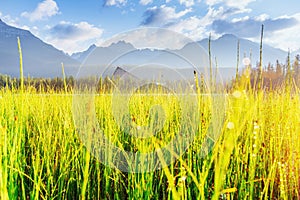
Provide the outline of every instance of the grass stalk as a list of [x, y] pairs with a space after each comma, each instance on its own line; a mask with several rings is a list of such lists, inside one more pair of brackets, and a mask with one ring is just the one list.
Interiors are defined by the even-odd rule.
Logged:
[[259, 67], [259, 73], [258, 77], [259, 75], [258, 86], [258, 90], [261, 90], [263, 85], [263, 76], [262, 78], [263, 70], [263, 39], [264, 29], [264, 25], [262, 25], [261, 28], [260, 46]]
[[67, 94], [68, 93], [67, 88], [66, 77], [64, 68], [64, 64], [62, 63], [61, 62], [62, 71], [64, 86], [65, 94]]
[[20, 89], [21, 93], [23, 93], [24, 87], [24, 82], [23, 67], [23, 58], [21, 44], [20, 39], [21, 38], [17, 37], [18, 48], [19, 54], [19, 61], [20, 77]]

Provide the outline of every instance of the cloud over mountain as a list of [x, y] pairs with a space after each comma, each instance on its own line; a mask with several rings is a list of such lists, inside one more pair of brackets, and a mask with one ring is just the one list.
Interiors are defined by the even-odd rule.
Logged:
[[220, 34], [227, 33], [236, 34], [240, 37], [247, 37], [247, 38], [259, 36], [260, 32], [260, 27], [263, 23], [264, 24], [266, 28], [266, 33], [284, 29], [291, 27], [299, 23], [295, 18], [294, 18], [282, 17], [284, 18], [270, 19], [271, 18], [261, 20], [253, 18], [248, 18], [237, 20], [232, 21], [224, 20], [215, 20], [212, 25], [212, 29], [217, 33]]
[[68, 52], [72, 52], [73, 49], [79, 49], [83, 50], [90, 45], [84, 43], [95, 42], [101, 37], [103, 33], [103, 29], [96, 27], [93, 25], [86, 22], [73, 23], [69, 22], [61, 21], [60, 23], [54, 26], [49, 28], [49, 32], [50, 34], [46, 40], [53, 44], [60, 49], [63, 49]]

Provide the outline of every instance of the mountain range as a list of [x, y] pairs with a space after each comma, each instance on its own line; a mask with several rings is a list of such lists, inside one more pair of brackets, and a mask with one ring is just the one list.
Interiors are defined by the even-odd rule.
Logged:
[[66, 73], [74, 73], [76, 67], [80, 66], [80, 62], [72, 58], [63, 52], [57, 49], [51, 45], [47, 44], [35, 36], [29, 31], [13, 27], [6, 24], [0, 19], [0, 73], [9, 75], [13, 77], [19, 77], [19, 54], [17, 41], [17, 37], [21, 38], [20, 39], [21, 46], [23, 57], [23, 72], [24, 76], [39, 77], [50, 77], [61, 76], [62, 72], [61, 63], [64, 63]]
[[[196, 66], [207, 65], [208, 45], [208, 39], [204, 39], [196, 43], [189, 43], [180, 49], [172, 50], [136, 49], [132, 44], [122, 41], [118, 41], [107, 47], [98, 47], [92, 44], [86, 51], [75, 53], [70, 56], [67, 54], [44, 42], [35, 36], [29, 31], [7, 25], [0, 18], [0, 74], [7, 74], [14, 77], [19, 77], [19, 55], [17, 43], [17, 37], [19, 37], [21, 42], [23, 57], [24, 75], [34, 77], [49, 77], [62, 76], [61, 63], [64, 63], [66, 75], [76, 75], [79, 69], [79, 74], [86, 74], [82, 70], [87, 70], [87, 74], [111, 74], [117, 66], [121, 66], [125, 69], [130, 66], [151, 64], [156, 69], [166, 66], [170, 66], [176, 68], [185, 68], [192, 64]], [[254, 67], [259, 59], [259, 44], [230, 34], [226, 34], [219, 38], [211, 41], [211, 49], [213, 60], [217, 62], [219, 69], [230, 69], [230, 73], [234, 73], [234, 68], [236, 67], [237, 55], [237, 46], [238, 40], [240, 45], [240, 61], [239, 66], [243, 68], [242, 58], [251, 56], [252, 64]], [[263, 62], [265, 66], [269, 63], [275, 63], [277, 59], [280, 63], [285, 63], [288, 53], [282, 50], [263, 44]], [[204, 48], [199, 53], [199, 45]], [[82, 63], [84, 67], [89, 68], [79, 68]], [[199, 59], [200, 53], [204, 60]], [[114, 69], [109, 69], [109, 65], [114, 67]], [[145, 72], [141, 72], [141, 74], [136, 74], [142, 76]]]
[[[213, 62], [217, 62], [218, 67], [231, 68], [235, 68], [237, 64], [237, 46], [239, 41], [239, 52], [240, 56], [239, 61], [239, 66], [243, 65], [242, 61], [244, 57], [250, 58], [254, 67], [259, 61], [260, 44], [251, 41], [246, 39], [239, 38], [234, 35], [230, 34], [226, 34], [215, 40], [211, 40], [211, 50], [212, 54]], [[119, 55], [119, 52], [128, 52], [133, 50], [136, 50], [133, 45], [124, 41], [119, 41], [112, 44], [108, 47], [98, 47], [94, 44], [85, 51], [72, 54], [71, 57], [82, 62], [86, 60], [87, 56], [96, 49], [97, 53], [93, 52], [94, 56], [97, 54], [99, 56], [105, 60], [105, 56], [109, 62], [112, 57]], [[269, 63], [274, 64], [277, 60], [281, 63], [285, 63], [288, 55], [286, 51], [263, 44], [263, 62], [265, 66]], [[172, 51], [176, 53], [191, 54], [195, 54], [195, 50], [200, 47], [195, 47], [195, 43], [188, 43], [182, 49]], [[209, 39], [204, 39], [196, 43], [201, 46], [205, 50], [208, 56], [208, 47]], [[144, 52], [141, 54], [148, 54], [152, 51], [149, 49], [143, 49]], [[294, 57], [298, 51], [290, 53]], [[90, 60], [86, 62], [91, 62], [92, 58], [88, 58]], [[123, 49], [120, 51], [116, 49]], [[100, 59], [98, 56], [98, 61]]]
[[[124, 41], [118, 41], [107, 47], [97, 47], [93, 45], [86, 51], [72, 55], [73, 59], [78, 59], [83, 62], [82, 67], [79, 73], [80, 76], [101, 75], [112, 75], [117, 67], [121, 67], [135, 76], [145, 79], [159, 79], [162, 77], [167, 80], [181, 79], [182, 78], [189, 79], [193, 78], [193, 67], [196, 67], [198, 71], [205, 74], [208, 78], [208, 68], [209, 64], [208, 55], [208, 38], [194, 43], [188, 43], [180, 49], [174, 50], [137, 49], [131, 44]], [[237, 63], [237, 46], [239, 41], [239, 67], [244, 68], [243, 57], [251, 57], [253, 67], [255, 67], [259, 60], [260, 44], [248, 40], [239, 38], [231, 34], [226, 34], [219, 38], [211, 41], [211, 49], [213, 61], [216, 59], [218, 68], [220, 79], [227, 80], [234, 77]], [[263, 45], [263, 62], [266, 66], [269, 62], [275, 64], [277, 60], [282, 63], [285, 63], [288, 53], [282, 50], [274, 48], [268, 45]]]

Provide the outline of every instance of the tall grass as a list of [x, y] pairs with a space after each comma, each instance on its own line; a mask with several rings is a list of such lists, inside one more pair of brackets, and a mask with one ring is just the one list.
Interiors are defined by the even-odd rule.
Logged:
[[[169, 166], [151, 172], [139, 173], [127, 173], [103, 164], [88, 151], [88, 147], [83, 144], [74, 123], [72, 103], [73, 97], [66, 87], [58, 92], [50, 89], [49, 93], [43, 93], [41, 88], [38, 92], [28, 87], [18, 89], [2, 88], [0, 92], [0, 177], [0, 199], [296, 199], [300, 197], [300, 109], [299, 89], [294, 85], [287, 85], [279, 89], [268, 92], [249, 90], [248, 77], [241, 77], [237, 85], [226, 97], [226, 110], [224, 122], [220, 129], [220, 136], [212, 150], [203, 155], [204, 138], [208, 134], [212, 120], [212, 98], [203, 98], [203, 79], [199, 80], [196, 73], [195, 80], [196, 88], [198, 95], [199, 114], [200, 118], [195, 133], [195, 139], [188, 149]], [[165, 145], [177, 134], [183, 116], [176, 96], [133, 96], [129, 103], [129, 109], [133, 116], [131, 120], [137, 125], [142, 126], [156, 122], [149, 114], [149, 109], [154, 105], [160, 104], [165, 111], [166, 121], [162, 130], [149, 139], [137, 139], [128, 134], [128, 130], [118, 126], [116, 117], [112, 114], [113, 106], [112, 96], [108, 94], [102, 94], [95, 97], [94, 107], [99, 125], [110, 140], [117, 146], [132, 152], [150, 152]], [[185, 110], [193, 109], [192, 105], [186, 105]], [[292, 87], [294, 92], [285, 88]], [[24, 91], [20, 96], [20, 90]]]
[[[0, 154], [2, 162], [0, 166], [1, 179], [0, 183], [1, 199], [13, 199], [17, 198], [26, 199], [57, 199], [66, 198], [97, 199], [101, 198], [116, 199], [173, 199], [218, 198], [243, 199], [264, 199], [277, 198], [290, 199], [299, 197], [299, 167], [300, 131], [299, 92], [287, 95], [284, 88], [264, 94], [258, 96], [241, 89], [236, 90], [229, 94], [225, 121], [221, 136], [212, 152], [205, 157], [201, 156], [203, 137], [207, 133], [210, 120], [210, 108], [208, 102], [201, 102], [201, 108], [202, 116], [196, 138], [190, 147], [177, 161], [167, 168], [147, 173], [125, 173], [102, 164], [87, 151], [86, 147], [82, 144], [74, 126], [72, 111], [72, 96], [57, 95], [53, 94], [43, 95], [25, 89], [23, 96], [18, 95], [18, 91], [3, 88], [1, 92], [0, 107]], [[98, 119], [102, 127], [116, 145], [120, 145], [130, 151], [151, 151], [154, 139], [149, 141], [135, 140], [119, 128], [111, 112], [111, 95], [101, 95], [96, 97], [95, 104]], [[136, 119], [137, 123], [142, 125], [147, 122], [147, 110], [151, 103], [158, 104], [152, 99], [136, 98], [131, 105], [132, 112], [141, 117]], [[170, 121], [171, 125], [164, 129], [163, 135], [175, 134], [177, 124]], [[177, 116], [171, 103], [163, 105], [176, 120]], [[156, 101], [164, 102], [163, 96]]]

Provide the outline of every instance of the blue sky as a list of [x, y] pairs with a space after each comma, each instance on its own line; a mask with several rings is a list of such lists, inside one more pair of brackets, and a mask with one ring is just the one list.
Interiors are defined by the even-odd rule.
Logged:
[[[250, 39], [254, 41], [259, 41], [259, 32], [262, 24], [265, 24], [265, 43], [284, 50], [296, 50], [300, 49], [300, 8], [299, 0], [183, 0], [138, 0], [134, 1], [126, 0], [88, 0], [84, 1], [48, 0], [32, 0], [28, 1], [20, 0], [0, 0], [0, 18], [5, 22], [10, 25], [29, 30], [34, 34], [43, 40], [68, 53], [86, 50], [93, 43], [100, 45], [104, 41], [118, 33], [142, 27], [160, 27], [169, 29], [184, 34], [194, 40], [200, 40], [207, 37], [210, 33], [214, 39], [226, 33], [231, 33], [241, 37]], [[135, 43], [134, 38], [127, 42]]]

